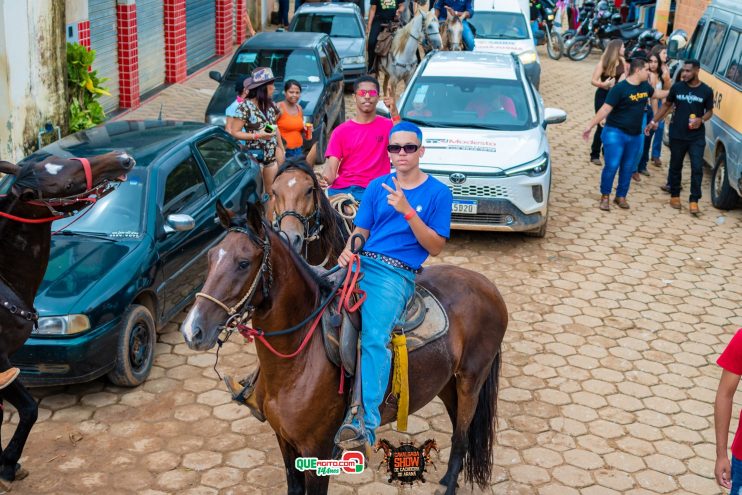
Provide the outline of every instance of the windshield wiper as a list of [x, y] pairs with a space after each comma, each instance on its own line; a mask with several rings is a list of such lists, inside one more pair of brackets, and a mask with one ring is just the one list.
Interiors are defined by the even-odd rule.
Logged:
[[498, 126], [481, 124], [468, 123], [465, 125], [461, 127], [463, 127], [467, 128], [482, 129], [500, 131], [498, 130], [503, 130], [503, 128]]
[[403, 121], [404, 120], [418, 125], [429, 127], [438, 128], [442, 128], [459, 127], [443, 123], [437, 122], [426, 121], [408, 117], [404, 117]]
[[116, 243], [118, 240], [114, 238], [107, 234], [98, 232], [84, 232], [78, 231], [62, 230], [55, 235], [57, 235], [86, 237], [104, 240]]

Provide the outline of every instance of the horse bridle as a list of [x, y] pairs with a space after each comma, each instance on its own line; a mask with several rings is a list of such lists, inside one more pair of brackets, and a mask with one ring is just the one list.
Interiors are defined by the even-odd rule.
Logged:
[[197, 292], [195, 298], [201, 297], [214, 303], [227, 313], [227, 318], [221, 328], [226, 329], [230, 331], [234, 329], [238, 323], [243, 323], [251, 318], [254, 308], [250, 303], [257, 289], [258, 284], [262, 279], [263, 283], [262, 292], [264, 297], [267, 298], [271, 289], [273, 280], [271, 258], [270, 260], [271, 248], [270, 239], [266, 229], [265, 239], [255, 238], [253, 234], [248, 229], [241, 227], [232, 227], [228, 229], [228, 233], [234, 232], [244, 234], [252, 241], [256, 241], [263, 251], [261, 264], [251, 286], [242, 298], [234, 305], [230, 307], [218, 299], [204, 292]]
[[86, 181], [86, 190], [78, 194], [64, 197], [44, 199], [42, 194], [37, 191], [37, 199], [28, 200], [23, 202], [31, 205], [46, 207], [52, 216], [40, 219], [31, 219], [20, 217], [3, 212], [0, 212], [0, 217], [6, 218], [23, 223], [43, 223], [52, 222], [62, 218], [69, 217], [75, 215], [78, 211], [62, 212], [58, 211], [56, 208], [83, 203], [93, 204], [113, 190], [114, 186], [112, 186], [113, 180], [109, 179], [104, 179], [99, 185], [94, 185], [91, 165], [88, 159], [74, 157], [70, 160], [75, 160], [80, 162], [84, 170]]

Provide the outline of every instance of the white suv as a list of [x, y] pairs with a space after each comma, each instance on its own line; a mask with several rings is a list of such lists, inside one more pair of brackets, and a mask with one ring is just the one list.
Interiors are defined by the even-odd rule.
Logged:
[[422, 61], [403, 94], [398, 105], [402, 119], [418, 124], [422, 129], [426, 152], [421, 160], [421, 168], [451, 188], [454, 196], [452, 227], [457, 229], [503, 231], [521, 231], [543, 238], [546, 231], [551, 174], [550, 150], [545, 131], [547, 124], [563, 123], [568, 115], [560, 109], [544, 108], [541, 97], [528, 82], [520, 59], [515, 55], [489, 54], [470, 52], [433, 52]]

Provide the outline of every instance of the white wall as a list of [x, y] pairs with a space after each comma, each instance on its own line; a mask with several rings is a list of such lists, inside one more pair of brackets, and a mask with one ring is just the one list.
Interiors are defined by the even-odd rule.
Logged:
[[65, 24], [77, 23], [88, 19], [88, 0], [65, 0]]
[[0, 0], [0, 159], [16, 161], [35, 149], [38, 131], [47, 122], [64, 127], [66, 119], [65, 86], [65, 38], [64, 34], [65, 10], [64, 2], [56, 0]]

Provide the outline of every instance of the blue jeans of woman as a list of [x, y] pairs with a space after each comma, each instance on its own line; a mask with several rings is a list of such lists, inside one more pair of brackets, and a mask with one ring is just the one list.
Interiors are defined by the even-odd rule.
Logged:
[[[654, 131], [650, 131], [649, 136], [642, 135], [643, 139], [643, 143], [641, 157], [637, 169], [638, 172], [646, 171], [649, 159], [649, 154], [651, 146], [652, 136], [653, 138]], [[651, 107], [647, 106], [647, 108], [643, 125], [645, 127], [647, 123], [653, 119], [654, 114]]]
[[663, 142], [664, 128], [665, 124], [663, 119], [662, 121], [658, 123], [658, 128], [654, 132], [654, 138], [652, 143], [651, 154], [652, 159], [659, 159], [661, 156]]
[[730, 495], [742, 495], [742, 460], [738, 459], [734, 456], [732, 456], [731, 461], [731, 484]]
[[375, 445], [375, 430], [380, 426], [381, 418], [379, 408], [383, 401], [389, 380], [391, 365], [391, 351], [387, 347], [391, 339], [391, 331], [403, 315], [407, 302], [413, 296], [415, 275], [411, 272], [400, 268], [396, 268], [372, 258], [361, 256], [361, 270], [364, 276], [359, 283], [360, 288], [366, 292], [366, 299], [362, 305], [361, 359], [362, 398], [364, 413], [364, 421], [367, 432], [367, 440], [371, 445]]
[[286, 148], [285, 153], [286, 158], [297, 158], [302, 157], [303, 153], [303, 151], [301, 147], [296, 147], [298, 148], [291, 148], [293, 149]]
[[616, 197], [626, 197], [630, 186], [632, 174], [636, 171], [637, 162], [642, 144], [642, 134], [632, 135], [612, 126], [605, 126], [601, 135], [605, 162], [601, 177], [600, 192], [604, 195], [610, 195], [616, 174], [618, 171], [618, 184], [616, 190]]

